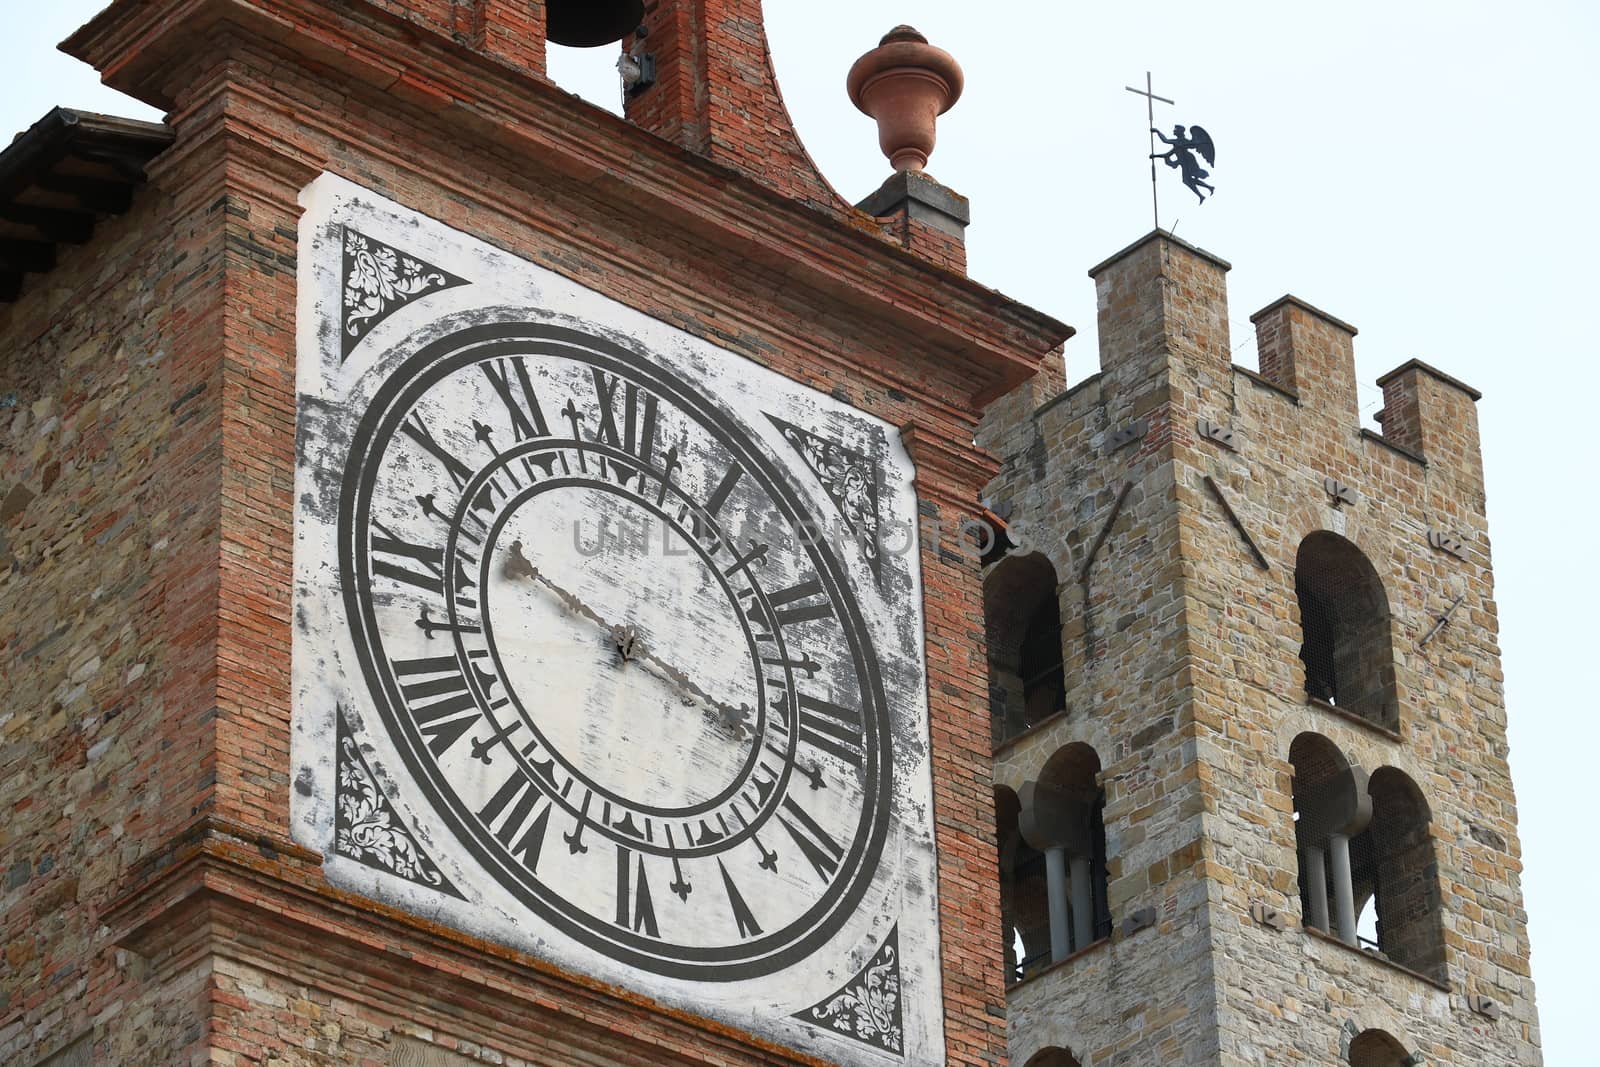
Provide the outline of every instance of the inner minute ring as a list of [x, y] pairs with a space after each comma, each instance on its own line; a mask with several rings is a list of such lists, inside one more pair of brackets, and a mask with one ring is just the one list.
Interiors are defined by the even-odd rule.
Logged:
[[[491, 552], [505, 523], [517, 508], [543, 491], [568, 485], [616, 493], [663, 521], [692, 546], [705, 566], [715, 575], [743, 628], [755, 676], [758, 705], [750, 752], [737, 776], [720, 794], [691, 807], [664, 809], [640, 805], [587, 779], [544, 736], [509, 684], [505, 685], [522, 720], [563, 771], [621, 809], [668, 820], [693, 818], [726, 806], [748, 779], [762, 752], [768, 711], [765, 698], [770, 665], [764, 662], [732, 585], [701, 544], [683, 525], [643, 495], [598, 477], [546, 477], [503, 500], [485, 536], [483, 557], [479, 564], [480, 590], [485, 588], [493, 557]], [[492, 475], [522, 458], [550, 452], [583, 452], [617, 461], [644, 472], [659, 485], [665, 480], [668, 496], [681, 502], [716, 534], [718, 543], [731, 544], [713, 517], [705, 515], [683, 489], [665, 478], [667, 472], [652, 464], [641, 464], [634, 455], [600, 443], [560, 438], [544, 438], [510, 447], [479, 471], [462, 489], [447, 545], [446, 561], [457, 559], [460, 520]], [[737, 828], [710, 846], [667, 848], [664, 843], [613, 832], [611, 827], [591, 816], [585, 821], [608, 836], [637, 850], [689, 857], [715, 854], [737, 844], [759, 830], [786, 791], [794, 759], [797, 731], [786, 731], [784, 756], [779, 760], [778, 777], [756, 815], [748, 820], [736, 813]], [[517, 746], [507, 743], [503, 747], [535, 784], [546, 780]], [[502, 728], [470, 671], [468, 681], [491, 728], [497, 733]], [[505, 677], [493, 640], [490, 612], [482, 611], [482, 628], [499, 677]], [[752, 574], [744, 574], [766, 617], [772, 617], [765, 591]], [[553, 800], [575, 817], [584, 817], [572, 798], [547, 789]], [[780, 663], [789, 659], [780, 627], [773, 630]], [[791, 667], [781, 665], [782, 687], [793, 693], [795, 685]], [[465, 662], [466, 646], [462, 633], [454, 635], [458, 655]], [[447, 606], [453, 618], [456, 610], [454, 587], [448, 589]]]

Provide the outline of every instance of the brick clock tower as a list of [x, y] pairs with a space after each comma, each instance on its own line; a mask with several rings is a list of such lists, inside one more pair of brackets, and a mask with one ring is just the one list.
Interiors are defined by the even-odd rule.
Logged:
[[[130, 0], [114, 3], [65, 45], [114, 85], [168, 113], [160, 127], [56, 111], [22, 138], [3, 171], [33, 258], [8, 264], [5, 540], [7, 948], [0, 1058], [27, 1063], [995, 1064], [1006, 1045], [977, 554], [962, 530], [995, 466], [973, 443], [982, 405], [1025, 381], [1072, 331], [965, 279], [962, 200], [916, 172], [918, 144], [864, 211], [839, 199], [796, 141], [772, 79], [758, 0], [591, 4], [489, 0]], [[620, 42], [636, 63], [625, 119], [589, 106], [546, 80], [545, 45]], [[959, 69], [911, 32], [898, 31], [857, 90], [866, 108], [886, 109], [872, 79], [911, 64], [942, 95], [908, 117], [914, 142], [959, 89]]]
[[[894, 29], [849, 72], [850, 97], [876, 120], [895, 174], [857, 207], [838, 197], [799, 146], [772, 78], [758, 0], [117, 0], [64, 46], [116, 87], [166, 111], [163, 125], [55, 110], [0, 153], [0, 784], [5, 952], [0, 967], [0, 1062], [34, 1064], [688, 1065], [1537, 1065], [1538, 1059], [1472, 389], [1417, 361], [1386, 376], [1382, 434], [1358, 428], [1350, 326], [1290, 296], [1256, 314], [1260, 372], [1232, 366], [1222, 260], [1157, 231], [1096, 268], [1102, 372], [1067, 390], [1058, 353], [1072, 329], [966, 279], [963, 199], [923, 174], [937, 115], [961, 94], [961, 70], [907, 26]], [[618, 46], [626, 117], [589, 106], [547, 80], [546, 46]]]

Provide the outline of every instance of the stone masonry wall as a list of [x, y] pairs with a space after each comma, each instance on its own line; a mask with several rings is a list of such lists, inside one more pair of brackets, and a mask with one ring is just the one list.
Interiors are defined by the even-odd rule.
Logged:
[[210, 743], [214, 713], [219, 491], [219, 378], [215, 361], [197, 358], [197, 342], [218, 329], [221, 205], [175, 220], [169, 198], [146, 188], [129, 215], [100, 224], [93, 246], [67, 251], [55, 273], [32, 281], [20, 301], [0, 311], [0, 547], [0, 850], [8, 858], [2, 895], [5, 960], [0, 966], [0, 1062], [25, 1063], [91, 1033], [94, 1063], [155, 1063], [181, 1059], [204, 1027], [204, 976], [185, 972], [162, 988], [145, 984], [141, 962], [115, 946], [102, 918], [128, 874], [209, 807], [217, 769]]
[[[1051, 756], [1073, 741], [1090, 744], [1100, 756], [1106, 800], [1107, 879], [1114, 935], [1012, 988], [1007, 999], [1013, 1063], [1025, 1063], [1040, 1048], [1068, 1047], [1085, 1063], [1214, 1064], [1217, 1056], [1212, 948], [1207, 921], [1208, 882], [1201, 852], [1204, 766], [1195, 759], [1194, 678], [1175, 513], [1173, 392], [1164, 363], [1227, 327], [1204, 316], [1207, 293], [1183, 293], [1183, 307], [1170, 311], [1136, 278], [1125, 278], [1100, 297], [1099, 333], [1119, 355], [1105, 363], [1104, 373], [1041, 403], [1037, 392], [1025, 387], [989, 409], [979, 440], [1005, 464], [985, 495], [994, 505], [1010, 504], [1016, 553], [1042, 551], [1056, 570], [1063, 624], [1066, 711], [996, 751], [996, 783], [1015, 789], [1038, 776]], [[1155, 910], [1156, 926], [1124, 936], [1122, 922], [1147, 907]], [[1193, 334], [1175, 335], [1168, 317], [1181, 314], [1195, 318]], [[1117, 448], [1113, 436], [1142, 423], [1145, 431]]]
[[[1350, 327], [1290, 297], [1255, 316], [1264, 375], [1230, 365], [1223, 263], [1170, 237], [1152, 235], [1096, 269], [1104, 373], [1041, 405], [1023, 389], [991, 409], [981, 438], [1007, 460], [988, 498], [1016, 501], [1028, 541], [1051, 554], [1060, 576], [1069, 682], [1068, 712], [1007, 745], [997, 757], [997, 783], [1020, 784], [1068, 741], [1090, 741], [1104, 759], [1113, 920], [1120, 923], [1134, 903], [1164, 901], [1161, 927], [1090, 950], [1011, 990], [1012, 1058], [1054, 1045], [1071, 1048], [1084, 1063], [1340, 1064], [1355, 1034], [1381, 1028], [1428, 1064], [1538, 1064], [1540, 1060], [1525, 927], [1475, 416], [1471, 390], [1419, 363], [1386, 377], [1385, 437], [1359, 429]], [[1323, 735], [1368, 773], [1393, 766], [1417, 785], [1429, 808], [1449, 981], [1440, 983], [1301, 928], [1288, 746], [1303, 731]], [[1300, 540], [1321, 529], [1352, 540], [1376, 567], [1388, 597], [1400, 716], [1398, 735], [1307, 700], [1293, 568]], [[1098, 534], [1110, 495], [1125, 481], [1137, 480], [1093, 567], [1130, 580], [1122, 604], [1093, 586], [1086, 602], [1077, 581], [1083, 545]], [[1171, 1023], [1217, 1036], [1187, 1043], [1178, 1059], [1160, 1053], [1150, 1005], [1187, 999], [1197, 1016]], [[1150, 426], [1143, 439], [1107, 456], [1105, 434], [1142, 416]], [[1188, 847], [1193, 867], [1153, 864], [1149, 841]], [[1156, 804], [1126, 796], [1133, 782], [1162, 783], [1169, 796]], [[1288, 922], [1282, 932], [1251, 920], [1252, 902], [1277, 910]], [[1233, 449], [1199, 436], [1201, 418], [1232, 429]], [[1498, 1022], [1470, 1010], [1468, 996], [1492, 998], [1505, 1012]], [[1462, 557], [1431, 546], [1430, 530], [1461, 538]], [[1161, 655], [1173, 657], [1181, 684], [1160, 686]], [[1354, 489], [1355, 502], [1334, 504], [1325, 477]], [[1425, 646], [1420, 643], [1458, 595], [1452, 620]], [[1259, 562], [1218, 498], [1218, 490], [1263, 558]]]

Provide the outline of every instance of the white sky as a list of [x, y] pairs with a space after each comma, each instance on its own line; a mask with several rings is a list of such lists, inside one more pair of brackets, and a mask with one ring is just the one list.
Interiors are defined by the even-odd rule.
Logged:
[[[1123, 91], [1154, 70], [1156, 92], [1179, 102], [1157, 112], [1157, 124], [1202, 123], [1217, 141], [1216, 198], [1203, 207], [1163, 168], [1163, 226], [1233, 263], [1231, 313], [1237, 361], [1255, 366], [1249, 314], [1288, 291], [1361, 328], [1356, 346], [1365, 419], [1380, 405], [1374, 378], [1416, 356], [1482, 389], [1481, 414], [1524, 859], [1546, 1060], [1554, 1066], [1586, 1062], [1600, 872], [1590, 834], [1600, 701], [1577, 667], [1590, 661], [1600, 589], [1594, 559], [1595, 498], [1586, 486], [1600, 462], [1589, 428], [1598, 390], [1596, 225], [1584, 192], [1600, 175], [1600, 128], [1589, 130], [1600, 95], [1600, 4], [1407, 1], [1063, 4], [1056, 0], [767, 0], [767, 21], [780, 82], [803, 139], [826, 175], [849, 200], [860, 200], [888, 175], [870, 122], [849, 105], [842, 86], [849, 64], [892, 26], [907, 19], [964, 64], [967, 95], [942, 121], [930, 173], [973, 199], [970, 274], [1079, 328], [1066, 354], [1074, 381], [1096, 369], [1094, 295], [1085, 270], [1151, 229], [1144, 101]], [[100, 88], [93, 74], [52, 47], [102, 5], [96, 0], [54, 0], [10, 21], [0, 43], [0, 135], [25, 128], [55, 104], [154, 118], [149, 110]], [[616, 93], [611, 52], [560, 56], [552, 69], [566, 87], [610, 105]]]

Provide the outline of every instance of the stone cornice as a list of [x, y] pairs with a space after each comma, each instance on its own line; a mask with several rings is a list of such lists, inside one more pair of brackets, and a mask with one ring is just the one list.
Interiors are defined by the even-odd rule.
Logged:
[[[476, 1005], [485, 1013], [474, 1029], [487, 1041], [503, 1035], [508, 1044], [527, 1039], [537, 1018], [560, 1015], [553, 1025], [569, 1034], [593, 1026], [601, 1048], [628, 1044], [644, 1018], [678, 1031], [685, 1044], [794, 1067], [824, 1067], [826, 1062], [603, 982], [564, 971], [546, 962], [329, 885], [322, 875], [320, 854], [285, 840], [267, 838], [219, 820], [204, 820], [129, 874], [130, 886], [99, 915], [118, 945], [144, 957], [158, 973], [179, 969], [208, 956], [230, 957], [285, 975], [323, 966], [307, 945], [347, 948], [318, 979], [353, 999], [371, 1001], [398, 1015], [415, 1008], [404, 996], [402, 971], [458, 1002]], [[683, 1062], [660, 1050], [663, 1064]]]
[[920, 498], [953, 507], [964, 514], [977, 516], [981, 506], [978, 497], [983, 487], [998, 474], [1001, 466], [999, 461], [973, 444], [954, 441], [912, 423], [901, 426], [902, 441], [916, 469], [915, 487]]
[[326, 78], [354, 79], [445, 118], [461, 137], [517, 150], [533, 164], [582, 178], [626, 196], [630, 207], [677, 225], [692, 219], [696, 233], [735, 254], [780, 271], [864, 318], [914, 332], [924, 343], [904, 356], [909, 381], [925, 374], [924, 360], [935, 360], [960, 372], [969, 382], [974, 404], [1009, 390], [1035, 373], [1039, 361], [1072, 333], [1071, 327], [967, 279], [922, 260], [889, 243], [866, 215], [835, 213], [791, 200], [754, 181], [573, 98], [559, 88], [408, 25], [404, 20], [354, 0], [332, 5], [315, 0], [165, 0], [151, 4], [119, 0], [62, 45], [67, 52], [96, 66], [108, 84], [162, 107], [175, 106], [174, 82], [199, 80], [199, 71], [174, 76], [188, 62], [215, 65], [224, 23], [242, 38], [254, 38], [294, 52]]

